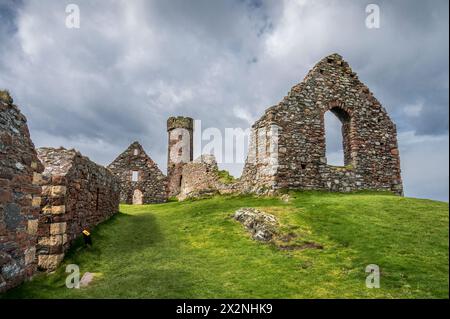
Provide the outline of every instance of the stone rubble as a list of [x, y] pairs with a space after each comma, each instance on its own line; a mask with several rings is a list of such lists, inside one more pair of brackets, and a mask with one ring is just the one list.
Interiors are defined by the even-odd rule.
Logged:
[[243, 224], [246, 229], [252, 234], [252, 238], [256, 240], [261, 241], [267, 242], [273, 239], [277, 234], [277, 230], [278, 222], [275, 216], [265, 213], [254, 208], [241, 208], [234, 213], [234, 219], [238, 221]]

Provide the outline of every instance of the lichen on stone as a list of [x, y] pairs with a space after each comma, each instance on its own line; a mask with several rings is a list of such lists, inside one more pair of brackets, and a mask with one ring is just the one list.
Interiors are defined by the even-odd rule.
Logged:
[[4, 90], [0, 90], [0, 101], [1, 101], [7, 104], [13, 104], [13, 100], [9, 92], [10, 91]]

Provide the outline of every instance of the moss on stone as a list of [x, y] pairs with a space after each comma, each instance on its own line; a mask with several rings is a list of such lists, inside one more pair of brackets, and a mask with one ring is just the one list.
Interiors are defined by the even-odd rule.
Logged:
[[224, 184], [231, 184], [235, 182], [236, 180], [228, 171], [224, 170], [220, 170], [218, 171], [219, 181], [222, 182]]
[[176, 117], [170, 117], [167, 121], [167, 127], [168, 131], [169, 131], [176, 128], [184, 128], [190, 130], [194, 129], [193, 128], [193, 119], [189, 117], [185, 117], [180, 116]]
[[12, 104], [13, 102], [13, 100], [9, 92], [10, 91], [4, 90], [0, 90], [0, 101], [2, 101], [8, 104]]

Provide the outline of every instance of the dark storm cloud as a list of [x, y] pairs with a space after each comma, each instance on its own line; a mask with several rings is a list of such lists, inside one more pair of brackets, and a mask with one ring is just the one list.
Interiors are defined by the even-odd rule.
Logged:
[[[398, 127], [403, 156], [406, 193], [446, 199], [436, 188], [448, 190], [448, 183], [440, 179], [435, 189], [414, 186], [416, 181], [422, 183], [448, 162], [448, 155], [434, 157], [435, 165], [426, 174], [412, 167], [419, 162], [421, 150], [430, 150], [430, 141], [439, 149], [448, 136], [448, 1], [375, 1], [381, 9], [381, 28], [373, 31], [364, 26], [366, 1], [316, 1], [296, 0], [274, 1], [250, 0], [217, 1], [195, 0], [145, 1], [141, 0], [80, 1], [24, 1], [0, 0], [0, 87], [8, 88], [28, 118], [32, 136], [37, 145], [76, 147], [96, 161], [106, 165], [133, 140], [140, 140], [153, 158], [165, 170], [167, 139], [164, 121], [171, 115], [186, 115], [202, 120], [202, 128], [247, 127], [270, 106], [279, 102], [292, 86], [301, 81], [311, 67], [324, 56], [334, 52], [341, 53], [388, 110]], [[65, 28], [65, 7], [69, 2], [78, 4], [81, 11], [81, 29]], [[339, 147], [339, 124], [329, 127], [331, 157], [336, 157]], [[237, 176], [242, 165], [227, 166]]]

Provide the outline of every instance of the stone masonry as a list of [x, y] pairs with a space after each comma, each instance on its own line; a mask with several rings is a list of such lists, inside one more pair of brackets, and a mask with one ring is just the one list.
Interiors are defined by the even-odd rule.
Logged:
[[37, 251], [39, 269], [51, 271], [55, 269], [63, 259], [64, 255], [74, 240], [82, 234], [83, 229], [89, 229], [106, 220], [118, 211], [120, 192], [120, 186], [118, 178], [107, 169], [91, 161], [76, 151], [62, 148], [41, 148], [37, 150], [39, 158], [45, 167], [41, 180], [42, 190], [41, 213], [39, 219]]
[[179, 194], [181, 189], [183, 166], [187, 163], [192, 162], [193, 158], [193, 119], [188, 117], [171, 117], [167, 120], [168, 142], [168, 160], [167, 164], [168, 180], [168, 196], [175, 196]]
[[134, 142], [107, 167], [110, 171], [120, 179], [121, 185], [121, 192], [120, 199], [122, 203], [133, 204], [138, 204], [161, 203], [167, 201], [167, 193], [166, 188], [167, 184], [167, 180], [156, 164], [145, 152], [143, 148], [138, 142]]
[[214, 156], [209, 154], [201, 155], [201, 156], [192, 162], [185, 164], [182, 169], [182, 182], [180, 192], [177, 198], [180, 200], [184, 200], [188, 198], [196, 198], [203, 197], [207, 195], [222, 194], [226, 194], [233, 193], [238, 191], [238, 183], [226, 183], [222, 181], [219, 175], [219, 170]]
[[[277, 105], [267, 109], [264, 115], [253, 125], [250, 150], [240, 182], [242, 191], [261, 193], [269, 193], [283, 188], [296, 189], [318, 189], [343, 192], [362, 190], [386, 190], [401, 195], [403, 191], [395, 125], [391, 120], [385, 109], [367, 88], [340, 55], [332, 54], [316, 64], [301, 83], [293, 87], [287, 96]], [[326, 156], [324, 124], [324, 114], [328, 111], [333, 112], [342, 122], [343, 145], [345, 161], [345, 166], [339, 167], [328, 165]]]
[[38, 184], [40, 180], [43, 167], [38, 158], [33, 144], [30, 138], [26, 119], [14, 104], [12, 99], [6, 91], [0, 91], [0, 293], [17, 285], [32, 276], [36, 269], [35, 255], [36, 249], [36, 240], [41, 197], [41, 188]]

